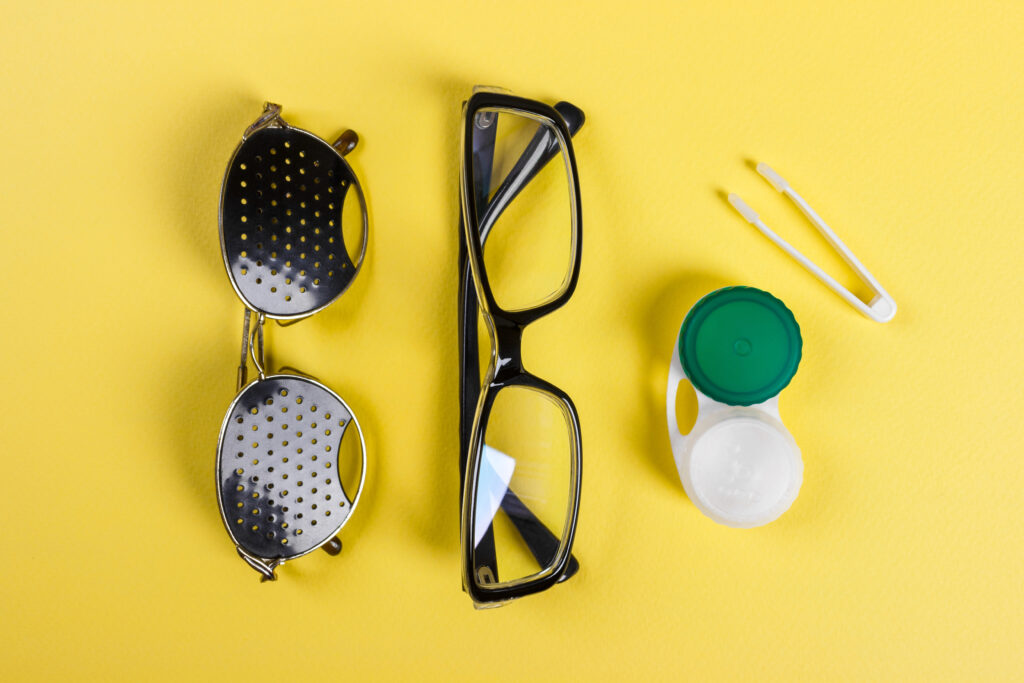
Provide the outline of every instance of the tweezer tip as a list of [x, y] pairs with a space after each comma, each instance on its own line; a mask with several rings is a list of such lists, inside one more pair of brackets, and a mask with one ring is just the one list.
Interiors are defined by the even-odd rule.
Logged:
[[752, 224], [759, 220], [759, 215], [752, 209], [737, 195], [733, 193], [729, 193], [727, 198], [729, 202], [746, 220]]
[[788, 182], [783, 178], [779, 174], [766, 164], [762, 163], [758, 163], [756, 167], [757, 172], [763, 177], [779, 192], [784, 192], [789, 186]]

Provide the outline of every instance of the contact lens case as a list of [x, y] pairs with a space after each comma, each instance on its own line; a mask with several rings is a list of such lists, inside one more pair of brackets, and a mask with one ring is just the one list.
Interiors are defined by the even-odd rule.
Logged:
[[[721, 524], [741, 528], [759, 527], [780, 517], [795, 501], [804, 477], [800, 449], [780, 418], [778, 396], [795, 375], [802, 355], [801, 331], [791, 311], [781, 301], [765, 291], [750, 287], [727, 287], [707, 294], [691, 308], [683, 321], [672, 356], [666, 398], [670, 440], [677, 469], [687, 496], [704, 515]], [[682, 380], [689, 380], [697, 396], [698, 414], [693, 428], [685, 435], [680, 431], [676, 414], [676, 395]]]

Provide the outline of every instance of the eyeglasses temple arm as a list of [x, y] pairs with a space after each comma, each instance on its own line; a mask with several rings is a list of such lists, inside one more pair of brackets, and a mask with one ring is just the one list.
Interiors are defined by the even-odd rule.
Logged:
[[[464, 481], [472, 428], [481, 385], [479, 366], [478, 331], [476, 323], [476, 315], [478, 303], [475, 291], [470, 279], [467, 249], [464, 238], [459, 240], [459, 268], [460, 274], [458, 319], [459, 331], [460, 379], [459, 391], [460, 401], [460, 454], [459, 458], [460, 482]], [[459, 229], [462, 236], [464, 227], [460, 212]], [[460, 498], [462, 493], [460, 485]]]
[[[541, 567], [547, 567], [556, 554], [560, 545], [560, 541], [526, 506], [509, 488], [500, 504], [526, 543], [531, 553]], [[569, 562], [558, 582], [564, 581], [576, 574], [579, 568], [579, 564], [575, 557], [570, 554]]]
[[[458, 321], [459, 325], [460, 352], [460, 481], [464, 481], [473, 422], [480, 391], [478, 336], [476, 313], [478, 302], [470, 274], [467, 246], [463, 237], [465, 230], [463, 215], [459, 211], [459, 259], [458, 264], [460, 276]], [[475, 193], [475, 203], [478, 218], [486, 210], [493, 163], [493, 155], [497, 126], [493, 125], [487, 128], [475, 130], [472, 136], [472, 155], [474, 162], [467, 171], [472, 174], [472, 187]], [[460, 500], [462, 494], [460, 485]]]
[[[478, 196], [477, 206], [487, 206], [479, 223], [482, 241], [486, 240], [490, 230], [505, 209], [522, 190], [559, 152], [557, 137], [546, 127], [542, 126], [534, 136], [500, 186], [496, 191], [488, 204]], [[585, 122], [585, 116], [582, 110], [567, 102], [558, 102], [554, 107], [565, 121], [571, 137], [575, 135]], [[485, 160], [482, 153], [477, 166], [485, 170], [489, 180], [492, 159]], [[493, 143], [488, 147], [493, 154]], [[484, 193], [489, 184], [484, 186]]]

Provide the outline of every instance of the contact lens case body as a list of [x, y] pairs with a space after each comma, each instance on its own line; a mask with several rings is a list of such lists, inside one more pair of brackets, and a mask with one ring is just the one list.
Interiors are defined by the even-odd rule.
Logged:
[[[800, 329], [791, 311], [778, 299], [765, 291], [750, 287], [728, 287], [707, 294], [690, 309], [683, 322], [672, 355], [666, 399], [670, 441], [677, 469], [687, 496], [702, 513], [718, 523], [737, 528], [759, 527], [778, 518], [793, 504], [802, 483], [803, 467], [800, 449], [780, 418], [778, 396], [795, 374], [803, 352]], [[694, 427], [686, 435], [680, 431], [676, 414], [677, 391], [682, 380], [688, 380], [696, 393], [698, 412]]]

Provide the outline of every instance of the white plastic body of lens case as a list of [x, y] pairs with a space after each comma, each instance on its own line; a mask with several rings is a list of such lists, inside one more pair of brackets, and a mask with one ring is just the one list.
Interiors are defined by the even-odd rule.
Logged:
[[739, 528], [757, 527], [773, 521], [783, 514], [795, 501], [803, 480], [803, 463], [799, 447], [780, 419], [777, 395], [762, 403], [751, 406], [731, 406], [715, 401], [694, 388], [699, 411], [693, 428], [685, 435], [679, 430], [676, 414], [677, 393], [681, 382], [687, 380], [676, 345], [673, 349], [666, 399], [670, 441], [677, 469], [687, 496], [704, 515], [723, 525]]

